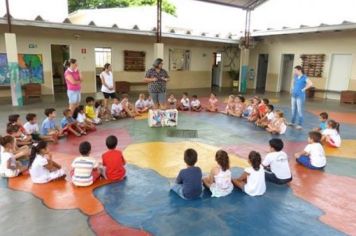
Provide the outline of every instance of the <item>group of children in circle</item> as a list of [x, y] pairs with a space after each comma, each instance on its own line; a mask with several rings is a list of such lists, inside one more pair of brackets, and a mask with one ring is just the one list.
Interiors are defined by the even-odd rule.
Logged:
[[[15, 114], [8, 117], [9, 122], [6, 129], [7, 135], [0, 137], [0, 176], [10, 178], [15, 177], [28, 170], [34, 183], [44, 183], [70, 175], [74, 186], [89, 186], [101, 176], [111, 180], [122, 180], [125, 176], [125, 160], [120, 150], [116, 148], [118, 141], [115, 136], [109, 136], [106, 140], [108, 151], [103, 154], [101, 163], [90, 156], [91, 146], [89, 142], [82, 142], [79, 146], [80, 156], [72, 162], [72, 171], [64, 170], [59, 164], [54, 161], [51, 152], [48, 147], [48, 142], [56, 143], [58, 139], [70, 133], [76, 136], [86, 135], [88, 131], [95, 130], [97, 125], [104, 120], [117, 119], [139, 115], [153, 108], [153, 102], [149, 98], [145, 100], [144, 94], [140, 94], [138, 99], [134, 105], [128, 102], [128, 98], [125, 94], [121, 100], [115, 97], [110, 111], [103, 106], [102, 101], [97, 101], [92, 97], [86, 97], [86, 106], [78, 106], [73, 113], [69, 108], [64, 110], [60, 128], [56, 124], [56, 109], [47, 107], [44, 112], [46, 116], [39, 128], [37, 121], [37, 115], [33, 113], [26, 114], [27, 122], [23, 125], [19, 114]], [[187, 169], [181, 170], [172, 189], [185, 199], [194, 199], [202, 194], [202, 183], [212, 192], [212, 196], [218, 197], [228, 195], [235, 186], [252, 196], [262, 195], [266, 190], [265, 180], [280, 184], [291, 182], [292, 177], [288, 162], [288, 155], [282, 151], [284, 145], [282, 139], [274, 138], [269, 141], [270, 151], [263, 160], [258, 152], [252, 151], [247, 158], [251, 166], [245, 169], [243, 174], [238, 178], [232, 180], [228, 154], [222, 150], [217, 152], [215, 158], [217, 164], [206, 177], [202, 178], [202, 173], [200, 169], [194, 166], [197, 161], [198, 155], [195, 150], [189, 149], [184, 152], [184, 160], [187, 165]], [[323, 169], [326, 165], [325, 153], [322, 144], [326, 144], [336, 148], [341, 146], [341, 139], [339, 133], [339, 124], [333, 120], [328, 120], [328, 114], [324, 112], [320, 114], [320, 126], [309, 133], [308, 138], [308, 144], [304, 150], [295, 154], [297, 162], [310, 169]], [[246, 106], [244, 97], [239, 95], [235, 97], [229, 96], [226, 108], [223, 112], [229, 115], [246, 118], [273, 133], [283, 133], [281, 129], [276, 126], [276, 120], [284, 119], [282, 111], [273, 111], [273, 105], [269, 104], [269, 100], [253, 97], [250, 104]], [[192, 102], [187, 102], [188, 96], [184, 93], [180, 103], [171, 95], [168, 100], [169, 108], [182, 110], [219, 112], [218, 101], [215, 94], [211, 93], [207, 107], [202, 107], [197, 96], [193, 96]], [[23, 165], [24, 161], [20, 162], [17, 160], [27, 160], [27, 165]]]

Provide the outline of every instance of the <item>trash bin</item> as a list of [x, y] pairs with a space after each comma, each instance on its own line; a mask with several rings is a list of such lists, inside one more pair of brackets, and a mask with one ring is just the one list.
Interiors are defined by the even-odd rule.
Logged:
[[315, 87], [312, 87], [310, 88], [306, 91], [308, 99], [309, 98], [314, 98], [315, 94], [315, 89], [316, 91]]

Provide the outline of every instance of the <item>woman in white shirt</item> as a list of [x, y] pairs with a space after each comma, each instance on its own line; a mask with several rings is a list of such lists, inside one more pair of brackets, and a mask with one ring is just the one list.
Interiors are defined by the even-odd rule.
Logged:
[[232, 180], [233, 184], [247, 194], [251, 196], [259, 196], [264, 194], [266, 190], [265, 178], [265, 174], [263, 166], [261, 164], [261, 156], [258, 152], [252, 151], [251, 151], [248, 158], [249, 158], [249, 164], [252, 166], [245, 169], [243, 174], [238, 178]]
[[321, 138], [322, 136], [320, 132], [316, 131], [311, 131], [313, 132], [309, 132], [308, 143], [304, 150], [295, 154], [296, 160], [298, 163], [310, 169], [318, 170], [323, 169], [326, 165], [326, 160], [325, 153], [323, 147], [320, 142], [321, 142]]
[[101, 72], [100, 77], [102, 85], [101, 90], [102, 94], [103, 92], [104, 100], [104, 106], [107, 110], [108, 106], [108, 99], [110, 98], [112, 99], [116, 97], [114, 82], [113, 77], [111, 64], [107, 63], [104, 66], [104, 70]]
[[32, 147], [29, 164], [29, 171], [31, 178], [32, 182], [40, 184], [51, 182], [50, 181], [65, 177], [65, 173], [61, 166], [52, 160], [52, 155], [48, 149], [46, 142], [40, 141], [37, 145]]

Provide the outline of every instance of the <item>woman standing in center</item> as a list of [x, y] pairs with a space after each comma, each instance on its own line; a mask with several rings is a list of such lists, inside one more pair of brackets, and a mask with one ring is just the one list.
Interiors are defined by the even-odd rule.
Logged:
[[152, 68], [147, 71], [145, 76], [144, 81], [148, 83], [148, 91], [154, 103], [154, 108], [157, 109], [159, 108], [164, 109], [166, 108], [166, 83], [168, 82], [169, 78], [168, 73], [162, 68], [163, 66], [163, 59], [159, 58], [157, 58], [154, 62]]
[[104, 100], [104, 106], [105, 110], [108, 110], [108, 100], [109, 98], [113, 99], [117, 97], [116, 96], [115, 90], [113, 77], [111, 64], [107, 63], [104, 66], [104, 70], [101, 72], [100, 77], [102, 85], [101, 90], [102, 94], [103, 92]]

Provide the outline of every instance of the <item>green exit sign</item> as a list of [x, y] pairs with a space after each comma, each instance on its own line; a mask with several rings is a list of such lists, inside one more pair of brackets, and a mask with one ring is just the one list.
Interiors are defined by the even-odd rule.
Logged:
[[37, 44], [31, 43], [29, 44], [29, 48], [37, 48]]

